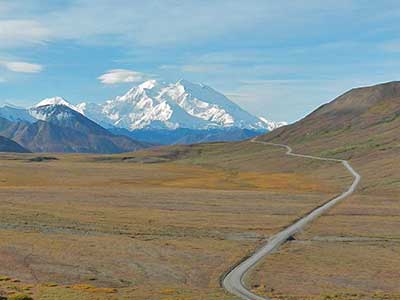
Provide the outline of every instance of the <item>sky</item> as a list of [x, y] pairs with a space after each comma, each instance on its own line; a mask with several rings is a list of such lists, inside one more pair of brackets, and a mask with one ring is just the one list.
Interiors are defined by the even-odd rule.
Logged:
[[400, 2], [387, 0], [375, 1], [330, 0], [284, 1], [256, 0], [94, 0], [0, 0], [0, 104], [9, 103], [20, 106], [30, 106], [47, 97], [60, 96], [75, 104], [85, 101], [101, 103], [124, 93], [133, 86], [149, 79], [175, 82], [181, 78], [208, 85], [223, 93], [251, 113], [274, 120], [292, 122], [303, 117], [317, 107], [351, 88], [400, 79]]

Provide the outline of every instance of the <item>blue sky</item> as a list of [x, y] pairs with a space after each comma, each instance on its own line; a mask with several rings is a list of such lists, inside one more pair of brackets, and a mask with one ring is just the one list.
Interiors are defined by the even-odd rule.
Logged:
[[23, 106], [31, 105], [46, 97], [62, 96], [74, 104], [82, 101], [101, 102], [121, 94], [133, 86], [147, 79], [155, 78], [172, 82], [181, 78], [209, 85], [222, 92], [253, 114], [271, 119], [293, 121], [299, 119], [318, 106], [353, 87], [400, 79], [400, 1], [337, 1], [202, 0], [145, 0], [68, 0], [0, 0], [0, 103], [11, 103]]

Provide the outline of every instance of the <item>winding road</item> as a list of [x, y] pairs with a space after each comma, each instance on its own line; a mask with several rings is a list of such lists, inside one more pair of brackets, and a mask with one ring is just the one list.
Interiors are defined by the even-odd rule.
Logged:
[[230, 271], [223, 279], [222, 284], [226, 291], [243, 299], [250, 300], [263, 300], [270, 299], [255, 294], [246, 288], [244, 281], [246, 274], [258, 263], [266, 256], [270, 254], [277, 249], [291, 237], [302, 229], [307, 225], [327, 211], [339, 202], [352, 194], [356, 189], [361, 179], [361, 177], [352, 167], [348, 161], [344, 160], [318, 157], [293, 153], [292, 148], [286, 145], [281, 144], [277, 144], [254, 140], [251, 142], [274, 146], [282, 147], [287, 149], [286, 155], [310, 159], [342, 163], [346, 169], [350, 172], [354, 179], [350, 187], [340, 195], [314, 210], [285, 229], [268, 239], [265, 245]]

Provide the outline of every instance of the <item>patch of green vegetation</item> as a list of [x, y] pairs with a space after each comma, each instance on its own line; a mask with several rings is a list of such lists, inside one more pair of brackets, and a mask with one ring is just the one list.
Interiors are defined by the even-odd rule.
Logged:
[[308, 134], [292, 136], [291, 139], [291, 143], [294, 144], [305, 144], [310, 142], [311, 141], [322, 138], [328, 138], [337, 136], [347, 132], [351, 129], [351, 125], [346, 125], [348, 126], [337, 128], [328, 128], [321, 131], [322, 130], [316, 130], [309, 132], [306, 133]]
[[45, 286], [50, 287], [56, 287], [59, 285], [57, 283], [49, 282], [50, 283], [45, 283]]
[[324, 157], [333, 157], [337, 155], [349, 152], [356, 150], [356, 149], [360, 147], [357, 145], [350, 145], [346, 146], [340, 147], [333, 149], [326, 150], [322, 152], [321, 151], [321, 156]]
[[400, 117], [400, 112], [395, 112], [394, 114], [387, 116], [381, 120], [381, 123], [389, 123], [394, 121]]
[[6, 276], [0, 276], [0, 282], [3, 281], [9, 281], [12, 279], [10, 277]]
[[352, 153], [356, 151], [371, 150], [371, 149], [382, 150], [386, 150], [385, 145], [372, 139], [368, 139], [367, 141], [358, 143], [359, 144], [351, 144], [332, 149], [326, 150], [321, 152], [320, 155], [324, 157], [334, 157], [338, 155]]
[[30, 296], [25, 294], [15, 294], [17, 295], [13, 295], [8, 298], [8, 300], [32, 300], [34, 299]]
[[39, 157], [34, 157], [30, 159], [29, 158], [29, 162], [39, 162], [54, 161], [59, 159], [55, 157], [41, 156], [37, 156]]

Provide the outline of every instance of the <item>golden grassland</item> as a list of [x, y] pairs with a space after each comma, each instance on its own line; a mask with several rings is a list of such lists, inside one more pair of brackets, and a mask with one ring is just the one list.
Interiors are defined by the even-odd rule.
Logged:
[[[316, 168], [317, 163], [285, 158], [282, 150], [246, 142], [229, 144], [211, 144], [186, 147], [180, 146], [112, 156], [82, 155], [1, 155], [0, 165], [0, 274], [10, 279], [0, 282], [0, 295], [11, 297], [22, 293], [37, 299], [165, 299], [231, 299], [219, 286], [220, 276], [244, 256], [252, 251], [266, 238], [281, 229], [340, 191], [343, 184], [350, 179], [340, 167], [330, 163], [322, 164], [324, 168]], [[334, 172], [339, 177], [335, 180], [328, 174]], [[302, 170], [295, 173], [292, 168]]]
[[[58, 160], [37, 159], [37, 155], [0, 155], [0, 274], [10, 280], [0, 280], [0, 295], [28, 294], [35, 299], [151, 299], [212, 299], [232, 299], [219, 287], [220, 276], [243, 257], [251, 252], [265, 239], [340, 192], [350, 184], [351, 178], [340, 164], [308, 160], [285, 156], [283, 149], [247, 142], [226, 144], [218, 143], [189, 146], [177, 146], [111, 156], [91, 155], [44, 155]], [[368, 157], [352, 158], [352, 163], [364, 177], [358, 192], [318, 220], [258, 266], [247, 280], [256, 291], [278, 299], [304, 300], [339, 299], [400, 299], [398, 286], [400, 223], [398, 197], [397, 168], [392, 166], [396, 155], [386, 152], [383, 159], [377, 150]], [[322, 154], [318, 147], [299, 145], [297, 152]]]
[[[363, 176], [360, 186], [355, 194], [338, 205], [329, 212], [314, 222], [305, 231], [295, 235], [295, 240], [287, 243], [281, 250], [267, 258], [248, 278], [248, 283], [260, 293], [268, 295], [273, 299], [382, 299], [400, 299], [399, 279], [400, 275], [400, 207], [399, 203], [400, 181], [400, 158], [398, 154], [398, 139], [393, 139], [393, 129], [385, 129], [381, 133], [349, 137], [347, 133], [335, 133], [330, 137], [323, 137], [324, 143], [320, 140], [300, 141], [291, 146], [297, 151], [322, 156], [348, 159], [358, 172]], [[338, 146], [346, 138], [349, 142], [346, 147]], [[375, 139], [368, 138], [375, 135]]]

